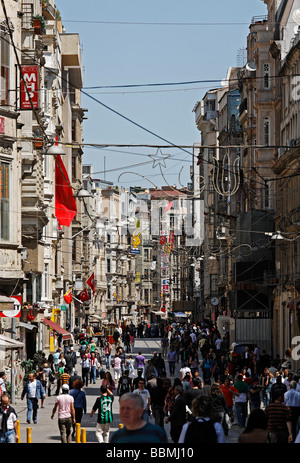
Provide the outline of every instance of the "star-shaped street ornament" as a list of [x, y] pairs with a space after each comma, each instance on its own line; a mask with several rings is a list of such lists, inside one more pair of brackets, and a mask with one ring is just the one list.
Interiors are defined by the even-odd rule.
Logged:
[[149, 155], [153, 160], [153, 164], [152, 168], [154, 169], [157, 165], [162, 166], [165, 168], [166, 168], [166, 162], [165, 162], [170, 156], [170, 154], [163, 154], [161, 151], [161, 149], [158, 149], [155, 155]]

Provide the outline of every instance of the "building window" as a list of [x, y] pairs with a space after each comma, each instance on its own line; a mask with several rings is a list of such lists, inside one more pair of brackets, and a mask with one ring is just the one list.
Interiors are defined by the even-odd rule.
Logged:
[[268, 63], [264, 63], [263, 66], [263, 84], [264, 88], [269, 89], [270, 87], [270, 65]]
[[0, 99], [0, 104], [3, 106], [9, 106], [9, 85], [10, 71], [9, 73], [10, 67], [10, 51], [9, 36], [2, 30], [0, 30], [0, 37], [1, 41], [0, 50], [1, 75]]
[[9, 181], [10, 177], [9, 170], [10, 166], [9, 163], [3, 162], [1, 160], [0, 165], [0, 239], [4, 241], [5, 240], [9, 240], [9, 233], [10, 223], [9, 208], [10, 192], [9, 194], [10, 183]]
[[270, 121], [268, 117], [266, 117], [264, 118], [263, 131], [263, 135], [264, 145], [269, 146], [270, 144]]

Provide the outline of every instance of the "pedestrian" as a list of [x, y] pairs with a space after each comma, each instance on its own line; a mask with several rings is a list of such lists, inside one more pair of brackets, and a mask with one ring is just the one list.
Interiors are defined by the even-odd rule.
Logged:
[[201, 384], [199, 379], [193, 378], [191, 383], [192, 387], [184, 393], [184, 397], [186, 401], [187, 411], [187, 421], [191, 421], [193, 415], [191, 410], [192, 408], [192, 403], [195, 398], [199, 395], [203, 395], [203, 391], [201, 387]]
[[255, 444], [260, 443], [266, 444], [264, 443], [272, 442], [268, 438], [268, 433], [267, 429], [268, 425], [268, 422], [266, 414], [263, 410], [259, 408], [254, 408], [256, 409], [252, 409], [247, 421], [247, 425], [244, 431], [239, 435], [238, 439], [238, 443], [251, 443]]
[[98, 443], [109, 443], [109, 434], [110, 426], [113, 420], [112, 409], [113, 399], [113, 395], [109, 389], [104, 384], [100, 388], [101, 395], [97, 398], [91, 411], [90, 416], [91, 418], [98, 409], [98, 412], [96, 430], [96, 436]]
[[170, 411], [170, 415], [166, 418], [165, 423], [170, 422], [171, 426], [170, 433], [172, 439], [174, 443], [178, 443], [179, 438], [182, 430], [183, 425], [186, 423], [186, 402], [183, 396], [183, 387], [180, 385], [176, 385], [174, 389], [174, 402], [172, 407]]
[[56, 398], [55, 404], [52, 411], [51, 418], [52, 420], [58, 408], [58, 424], [60, 432], [61, 438], [62, 443], [72, 443], [72, 425], [76, 423], [75, 416], [74, 402], [74, 398], [69, 393], [69, 387], [67, 383], [62, 386], [62, 393], [58, 396]]
[[140, 371], [142, 372], [142, 376], [144, 373], [145, 361], [145, 357], [143, 356], [142, 351], [139, 351], [137, 356], [135, 358], [137, 373]]
[[100, 366], [100, 365], [97, 358], [96, 357], [95, 352], [93, 352], [91, 353], [90, 364], [90, 384], [93, 382], [94, 385], [96, 382], [97, 372]]
[[157, 378], [158, 377], [158, 373], [157, 370], [154, 365], [153, 365], [151, 360], [148, 360], [147, 365], [145, 368], [144, 372], [144, 376], [147, 382], [148, 381], [153, 377], [153, 376]]
[[47, 392], [49, 398], [51, 395], [51, 385], [54, 380], [54, 376], [49, 364], [47, 363], [45, 363], [43, 369], [43, 379], [45, 383], [43, 386]]
[[0, 374], [0, 388], [2, 392], [2, 394], [6, 394], [7, 390], [6, 387], [6, 383], [7, 379], [6, 375], [4, 371], [1, 371]]
[[253, 378], [253, 382], [249, 387], [249, 398], [250, 410], [261, 407], [261, 400], [260, 395], [263, 387], [259, 383], [259, 378]]
[[18, 431], [17, 426], [17, 415], [13, 407], [10, 406], [10, 400], [7, 394], [5, 393], [1, 396], [0, 419], [0, 443], [17, 443], [19, 439]]
[[144, 378], [140, 378], [138, 384], [138, 388], [137, 388], [133, 390], [133, 394], [136, 394], [141, 396], [143, 400], [144, 404], [144, 411], [142, 417], [142, 419], [146, 422], [150, 421], [149, 420], [150, 407], [151, 403], [151, 398], [149, 390], [145, 388], [145, 380]]
[[292, 432], [293, 436], [293, 440], [295, 440], [296, 436], [296, 431], [298, 420], [300, 416], [300, 392], [296, 391], [297, 385], [296, 381], [292, 380], [289, 385], [291, 387], [288, 391], [284, 393], [284, 404], [288, 406], [290, 408], [291, 412]]
[[239, 392], [234, 386], [230, 384], [230, 381], [228, 377], [225, 377], [224, 380], [223, 384], [221, 386], [221, 390], [225, 398], [226, 402], [227, 409], [230, 417], [233, 418], [233, 414], [234, 398], [238, 396], [239, 396]]
[[61, 351], [61, 349], [59, 346], [58, 348], [54, 354], [53, 355], [54, 367], [56, 372], [58, 372], [59, 366], [59, 359]]
[[161, 378], [157, 378], [157, 382], [156, 386], [152, 387], [151, 388], [149, 392], [150, 392], [151, 404], [152, 413], [154, 418], [155, 424], [163, 428], [164, 428], [164, 405], [166, 393], [166, 391], [163, 386], [163, 383]]
[[276, 380], [272, 374], [271, 374], [267, 368], [265, 368], [263, 376], [264, 396], [264, 403], [265, 407], [270, 403], [271, 399], [271, 390], [272, 386], [276, 381]]
[[134, 366], [135, 362], [131, 354], [127, 360], [126, 358], [125, 368], [129, 370], [129, 377], [133, 379], [135, 377], [134, 370]]
[[130, 352], [132, 353], [134, 352], [135, 340], [134, 332], [130, 332]]
[[162, 356], [164, 358], [166, 358], [167, 357], [169, 341], [168, 340], [167, 334], [164, 334], [163, 338], [161, 340]]
[[85, 353], [81, 361], [82, 373], [82, 379], [85, 385], [88, 386], [89, 382], [90, 369], [91, 367], [90, 358], [88, 358], [88, 354], [86, 353]]
[[134, 443], [148, 443], [161, 444], [168, 443], [167, 435], [164, 429], [154, 424], [146, 422], [142, 418], [144, 410], [144, 401], [140, 395], [131, 393], [123, 394], [120, 400], [120, 420], [124, 425], [124, 427], [113, 434], [110, 439], [110, 443], [114, 444], [123, 443], [129, 444]]
[[205, 384], [207, 385], [211, 383], [211, 375], [212, 367], [211, 360], [209, 356], [209, 354], [205, 354], [204, 353], [203, 358], [201, 365], [202, 370], [203, 374], [203, 379]]
[[243, 381], [243, 375], [238, 373], [237, 380], [234, 384], [234, 387], [238, 390], [239, 394], [239, 395], [235, 397], [235, 409], [238, 423], [239, 427], [244, 428], [246, 424], [247, 415], [248, 415], [247, 407], [248, 401], [250, 398], [248, 385]]
[[268, 423], [268, 431], [273, 437], [274, 435], [277, 443], [288, 443], [292, 442], [293, 438], [292, 431], [292, 420], [291, 411], [289, 407], [283, 403], [284, 401], [284, 395], [281, 390], [277, 390], [274, 394], [274, 401], [268, 405], [265, 409], [267, 415]]
[[73, 375], [70, 376], [69, 382], [69, 386], [70, 390], [73, 389], [74, 382], [77, 380], [82, 380], [81, 376], [77, 374], [76, 369], [73, 374]]
[[104, 376], [104, 380], [103, 378], [101, 385], [103, 385], [107, 386], [107, 389], [113, 394], [114, 394], [115, 388], [115, 383], [110, 372], [108, 371], [107, 371]]
[[171, 346], [169, 351], [167, 355], [167, 360], [168, 358], [170, 376], [174, 376], [175, 372], [175, 365], [177, 357], [176, 351], [175, 351], [173, 346]]
[[[75, 419], [75, 423], [79, 423], [80, 425], [82, 418], [83, 414], [87, 414], [87, 406], [86, 395], [84, 391], [81, 389], [85, 386], [84, 385], [83, 381], [79, 380], [76, 380], [73, 385], [72, 389], [70, 389], [70, 394], [74, 399]], [[73, 428], [72, 437], [74, 437], [76, 428], [75, 424], [73, 422]]]
[[29, 373], [28, 380], [25, 384], [21, 396], [21, 400], [23, 400], [26, 394], [27, 400], [27, 423], [30, 424], [31, 422], [31, 416], [35, 425], [37, 423], [38, 409], [38, 401], [46, 397], [45, 391], [40, 381], [36, 379], [35, 373]]
[[227, 405], [225, 397], [222, 392], [221, 387], [219, 383], [213, 383], [211, 387], [211, 396], [213, 400], [213, 420], [222, 424], [226, 435], [227, 429], [225, 421], [225, 414], [229, 414], [228, 413]]
[[60, 392], [62, 387], [65, 384], [69, 385], [70, 380], [70, 376], [69, 371], [67, 367], [66, 368], [65, 366], [64, 371], [60, 376]]
[[117, 383], [121, 376], [121, 367], [122, 361], [120, 357], [118, 352], [116, 352], [115, 357], [113, 361], [114, 377], [115, 384], [117, 384]]
[[132, 392], [132, 380], [129, 376], [129, 370], [125, 370], [124, 375], [121, 376], [118, 385], [117, 390], [117, 394], [120, 398], [124, 393], [131, 392]]
[[193, 400], [192, 406], [193, 420], [183, 425], [181, 433], [179, 438], [178, 443], [193, 444], [201, 445], [202, 444], [208, 445], [218, 443], [225, 443], [225, 436], [223, 428], [221, 424], [212, 420], [213, 410], [213, 400], [211, 396], [205, 395], [199, 395]]
[[106, 369], [109, 370], [111, 365], [111, 355], [112, 347], [109, 341], [107, 340], [105, 343], [103, 350], [103, 351], [105, 358]]

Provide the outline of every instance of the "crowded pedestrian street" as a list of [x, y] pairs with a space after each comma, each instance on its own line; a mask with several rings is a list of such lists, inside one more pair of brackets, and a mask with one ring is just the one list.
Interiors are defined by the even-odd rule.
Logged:
[[[61, 442], [57, 417], [51, 420], [51, 413], [55, 403], [56, 397], [55, 392], [56, 384], [52, 384], [51, 397], [46, 397], [42, 409], [39, 405], [37, 423], [28, 424], [26, 420], [27, 413], [26, 400], [22, 400], [18, 397], [14, 406], [20, 422], [20, 441], [22, 444], [27, 442], [28, 427], [31, 431], [31, 443], [44, 443], [48, 444]], [[81, 430], [85, 429], [86, 443], [97, 443], [96, 434], [96, 428], [97, 418], [96, 414], [90, 419], [90, 413], [95, 402], [100, 393], [100, 387], [102, 380], [98, 377], [95, 384], [91, 383], [84, 387], [83, 389], [86, 394], [87, 404], [87, 413], [83, 415], [81, 423]], [[140, 350], [145, 357], [146, 362], [152, 358], [154, 352], [161, 352], [161, 338], [136, 338], [133, 356], [134, 358]], [[110, 427], [110, 434], [119, 429], [120, 420], [119, 415], [119, 397], [115, 395], [113, 406], [113, 421]], [[240, 432], [238, 426], [233, 426], [226, 437], [226, 443], [236, 443]], [[175, 367], [175, 371], [172, 376], [168, 375], [173, 384], [175, 378], [180, 378], [180, 362], [176, 362]], [[172, 440], [170, 436], [170, 423], [164, 425], [168, 438], [168, 442], [172, 444]], [[76, 366], [77, 373], [81, 376], [81, 368], [79, 360]], [[154, 423], [154, 419], [152, 415], [149, 421]], [[110, 368], [111, 372], [113, 376], [113, 368]], [[73, 443], [77, 442], [74, 436]], [[169, 369], [167, 364], [167, 373], [169, 373]], [[80, 347], [76, 345], [76, 351]]]

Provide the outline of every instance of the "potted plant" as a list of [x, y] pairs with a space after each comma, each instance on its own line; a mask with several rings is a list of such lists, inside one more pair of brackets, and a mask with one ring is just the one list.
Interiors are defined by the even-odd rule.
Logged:
[[46, 32], [46, 26], [44, 17], [39, 15], [37, 15], [32, 17], [32, 23], [34, 30], [35, 34], [39, 35], [41, 34], [45, 34]]

